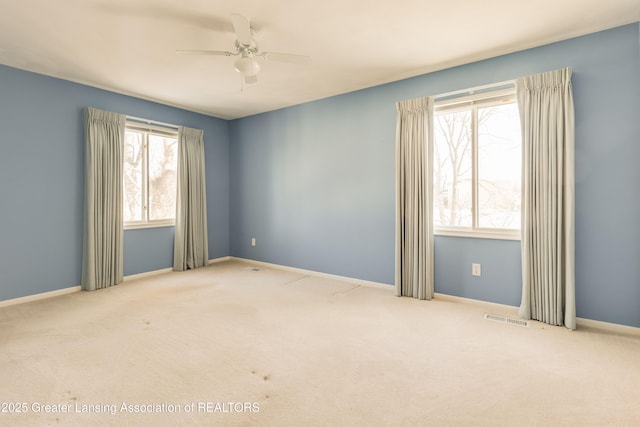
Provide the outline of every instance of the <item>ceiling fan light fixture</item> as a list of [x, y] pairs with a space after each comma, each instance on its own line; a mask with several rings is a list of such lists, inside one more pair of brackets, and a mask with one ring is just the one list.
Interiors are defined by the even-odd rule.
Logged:
[[245, 76], [253, 76], [258, 74], [261, 68], [259, 63], [250, 56], [243, 56], [237, 59], [234, 64], [234, 69], [242, 75]]

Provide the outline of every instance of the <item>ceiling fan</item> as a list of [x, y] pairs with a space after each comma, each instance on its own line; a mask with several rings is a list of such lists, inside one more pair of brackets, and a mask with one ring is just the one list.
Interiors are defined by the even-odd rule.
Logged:
[[257, 76], [261, 69], [261, 65], [257, 58], [273, 61], [296, 64], [308, 64], [312, 61], [309, 56], [286, 53], [270, 52], [260, 52], [257, 44], [253, 36], [254, 31], [251, 27], [248, 19], [241, 15], [237, 14], [232, 14], [231, 20], [236, 36], [235, 47], [235, 51], [195, 50], [178, 50], [178, 52], [206, 55], [223, 56], [240, 56], [234, 63], [234, 68], [241, 76], [241, 82], [248, 84], [252, 84], [257, 82]]

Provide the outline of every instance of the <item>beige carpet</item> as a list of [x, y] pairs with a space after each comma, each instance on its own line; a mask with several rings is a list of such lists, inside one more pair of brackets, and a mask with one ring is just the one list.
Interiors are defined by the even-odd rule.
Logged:
[[574, 332], [533, 322], [526, 328], [485, 320], [483, 307], [440, 300], [427, 302], [395, 297], [390, 289], [368, 287], [269, 268], [253, 271], [248, 264], [232, 260], [196, 271], [167, 274], [131, 281], [109, 289], [90, 293], [81, 292], [0, 309], [0, 425], [84, 425], [365, 426], [439, 426], [443, 425], [532, 426], [636, 426], [640, 425], [640, 338], [583, 328]]

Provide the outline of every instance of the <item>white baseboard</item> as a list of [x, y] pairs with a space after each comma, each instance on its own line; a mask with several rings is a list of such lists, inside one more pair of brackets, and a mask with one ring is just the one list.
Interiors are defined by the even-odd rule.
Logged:
[[37, 294], [0, 301], [0, 308], [39, 300], [46, 299], [66, 294], [73, 293], [77, 292], [81, 290], [81, 286], [75, 286], [71, 287]]
[[447, 294], [435, 293], [433, 298], [436, 300], [453, 302], [477, 306], [493, 312], [497, 314], [506, 314], [513, 315], [517, 316], [518, 307], [502, 304], [467, 298], [450, 295]]
[[125, 276], [123, 278], [123, 282], [134, 280], [166, 273], [173, 271], [173, 269], [171, 268], [163, 268], [165, 269], [156, 270]]
[[[297, 268], [237, 257], [227, 257], [227, 258], [252, 264], [267, 267], [319, 277], [337, 280], [341, 280], [366, 286], [375, 287], [392, 291], [395, 289], [394, 285], [385, 284], [378, 282], [369, 281]], [[434, 293], [434, 300], [447, 301], [473, 305], [482, 307], [488, 311], [511, 315], [517, 317], [518, 307], [455, 296], [438, 293]], [[640, 328], [629, 326], [581, 318], [577, 318], [576, 322], [578, 326], [589, 327], [603, 330], [612, 333], [636, 336], [640, 337]]]
[[248, 259], [236, 257], [230, 257], [231, 259], [248, 263], [269, 268], [273, 268], [297, 273], [307, 275], [335, 280], [348, 281], [348, 282], [364, 286], [380, 288], [392, 291], [396, 288], [392, 285], [349, 277], [336, 275], [298, 268], [286, 266]]
[[[35, 301], [49, 298], [57, 296], [81, 291], [83, 287], [79, 286], [72, 287], [21, 297], [0, 301], [0, 308]], [[125, 276], [123, 278], [123, 283], [129, 281], [171, 272], [173, 268], [166, 268]], [[229, 260], [232, 258], [228, 256], [208, 260], [209, 265]]]
[[[74, 287], [65, 288], [57, 290], [41, 293], [0, 301], [0, 308], [49, 298], [57, 296], [81, 291], [83, 286], [72, 286]], [[123, 282], [166, 273], [172, 271], [171, 267], [164, 269], [158, 270], [125, 276], [123, 278]]]
[[[395, 289], [394, 285], [387, 284], [331, 274], [259, 261], [231, 256], [227, 256], [208, 260], [209, 265], [226, 261], [235, 260], [264, 267], [273, 268], [323, 278], [346, 281], [359, 285], [392, 291]], [[483, 307], [490, 311], [517, 316], [518, 307], [472, 299], [439, 293], [435, 293], [434, 298], [436, 300], [455, 302]], [[640, 328], [612, 323], [581, 318], [577, 318], [576, 322], [578, 326], [600, 329], [607, 332], [640, 337]], [[77, 292], [81, 290], [81, 285], [2, 301], [0, 301], [0, 308], [49, 298], [61, 295]], [[170, 272], [173, 268], [167, 268], [123, 277], [123, 282]]]
[[585, 327], [603, 330], [611, 333], [624, 335], [628, 335], [640, 338], [640, 328], [636, 327], [629, 326], [594, 320], [582, 318], [576, 318], [576, 322], [578, 327]]
[[[482, 301], [444, 294], [435, 293], [435, 299], [439, 300], [463, 303], [485, 308], [488, 311], [499, 314], [507, 314], [517, 318], [518, 316], [518, 307]], [[577, 326], [598, 329], [611, 333], [640, 337], [640, 328], [624, 325], [588, 319], [577, 317], [576, 322]]]
[[[123, 282], [143, 278], [153, 276], [160, 274], [168, 273], [173, 271], [172, 267], [156, 270], [126, 276], [123, 278]], [[231, 257], [227, 256], [208, 260], [208, 265], [210, 265], [221, 262], [227, 261], [231, 259]]]

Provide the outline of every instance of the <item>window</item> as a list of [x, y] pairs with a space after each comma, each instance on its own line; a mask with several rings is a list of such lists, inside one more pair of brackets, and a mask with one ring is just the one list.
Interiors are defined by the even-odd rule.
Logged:
[[175, 225], [177, 181], [177, 131], [153, 126], [127, 122], [125, 133], [124, 148], [124, 177], [123, 181], [124, 189], [124, 220], [125, 228], [133, 228]]
[[434, 120], [434, 227], [437, 234], [514, 239], [519, 238], [521, 216], [521, 134], [519, 117], [514, 88], [436, 101]]

